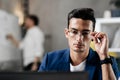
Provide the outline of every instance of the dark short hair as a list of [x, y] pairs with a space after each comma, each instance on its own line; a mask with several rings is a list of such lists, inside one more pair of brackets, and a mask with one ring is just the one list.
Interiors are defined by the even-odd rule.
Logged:
[[31, 19], [34, 23], [34, 25], [38, 25], [39, 24], [39, 20], [37, 16], [35, 15], [27, 15], [27, 17], [25, 17]]
[[90, 8], [76, 8], [78, 9], [73, 9], [68, 15], [68, 29], [69, 27], [70, 19], [73, 18], [80, 18], [84, 20], [91, 20], [93, 23], [93, 32], [95, 28], [95, 25], [96, 21], [94, 15], [94, 10]]

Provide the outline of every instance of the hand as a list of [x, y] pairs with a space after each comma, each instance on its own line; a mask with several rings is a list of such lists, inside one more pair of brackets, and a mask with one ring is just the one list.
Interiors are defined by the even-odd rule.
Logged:
[[101, 60], [102, 60], [109, 57], [108, 52], [108, 39], [106, 34], [101, 32], [92, 32], [91, 35], [93, 40], [95, 44], [95, 49], [99, 56]]
[[32, 71], [37, 71], [38, 67], [39, 66], [35, 63], [33, 63], [31, 70]]
[[14, 39], [13, 35], [9, 34], [5, 37], [8, 39], [13, 40]]
[[31, 71], [37, 71], [38, 67], [38, 65], [37, 65], [39, 61], [40, 63], [40, 58], [39, 57], [35, 57], [34, 62], [32, 66]]
[[34, 59], [34, 63], [36, 63], [40, 62], [40, 57], [35, 57]]

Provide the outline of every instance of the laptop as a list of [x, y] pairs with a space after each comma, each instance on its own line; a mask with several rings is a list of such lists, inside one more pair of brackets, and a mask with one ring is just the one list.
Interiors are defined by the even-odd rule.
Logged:
[[0, 72], [0, 80], [88, 80], [88, 73], [86, 72]]

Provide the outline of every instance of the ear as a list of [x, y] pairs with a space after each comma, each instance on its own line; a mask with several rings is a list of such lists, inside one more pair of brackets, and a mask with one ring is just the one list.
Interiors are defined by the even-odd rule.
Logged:
[[65, 27], [64, 32], [67, 39], [69, 37], [69, 33], [68, 28], [66, 28]]

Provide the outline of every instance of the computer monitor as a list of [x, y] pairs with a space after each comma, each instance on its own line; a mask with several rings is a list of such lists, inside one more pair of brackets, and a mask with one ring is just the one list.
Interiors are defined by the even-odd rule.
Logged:
[[88, 80], [88, 73], [86, 72], [0, 72], [0, 80]]

